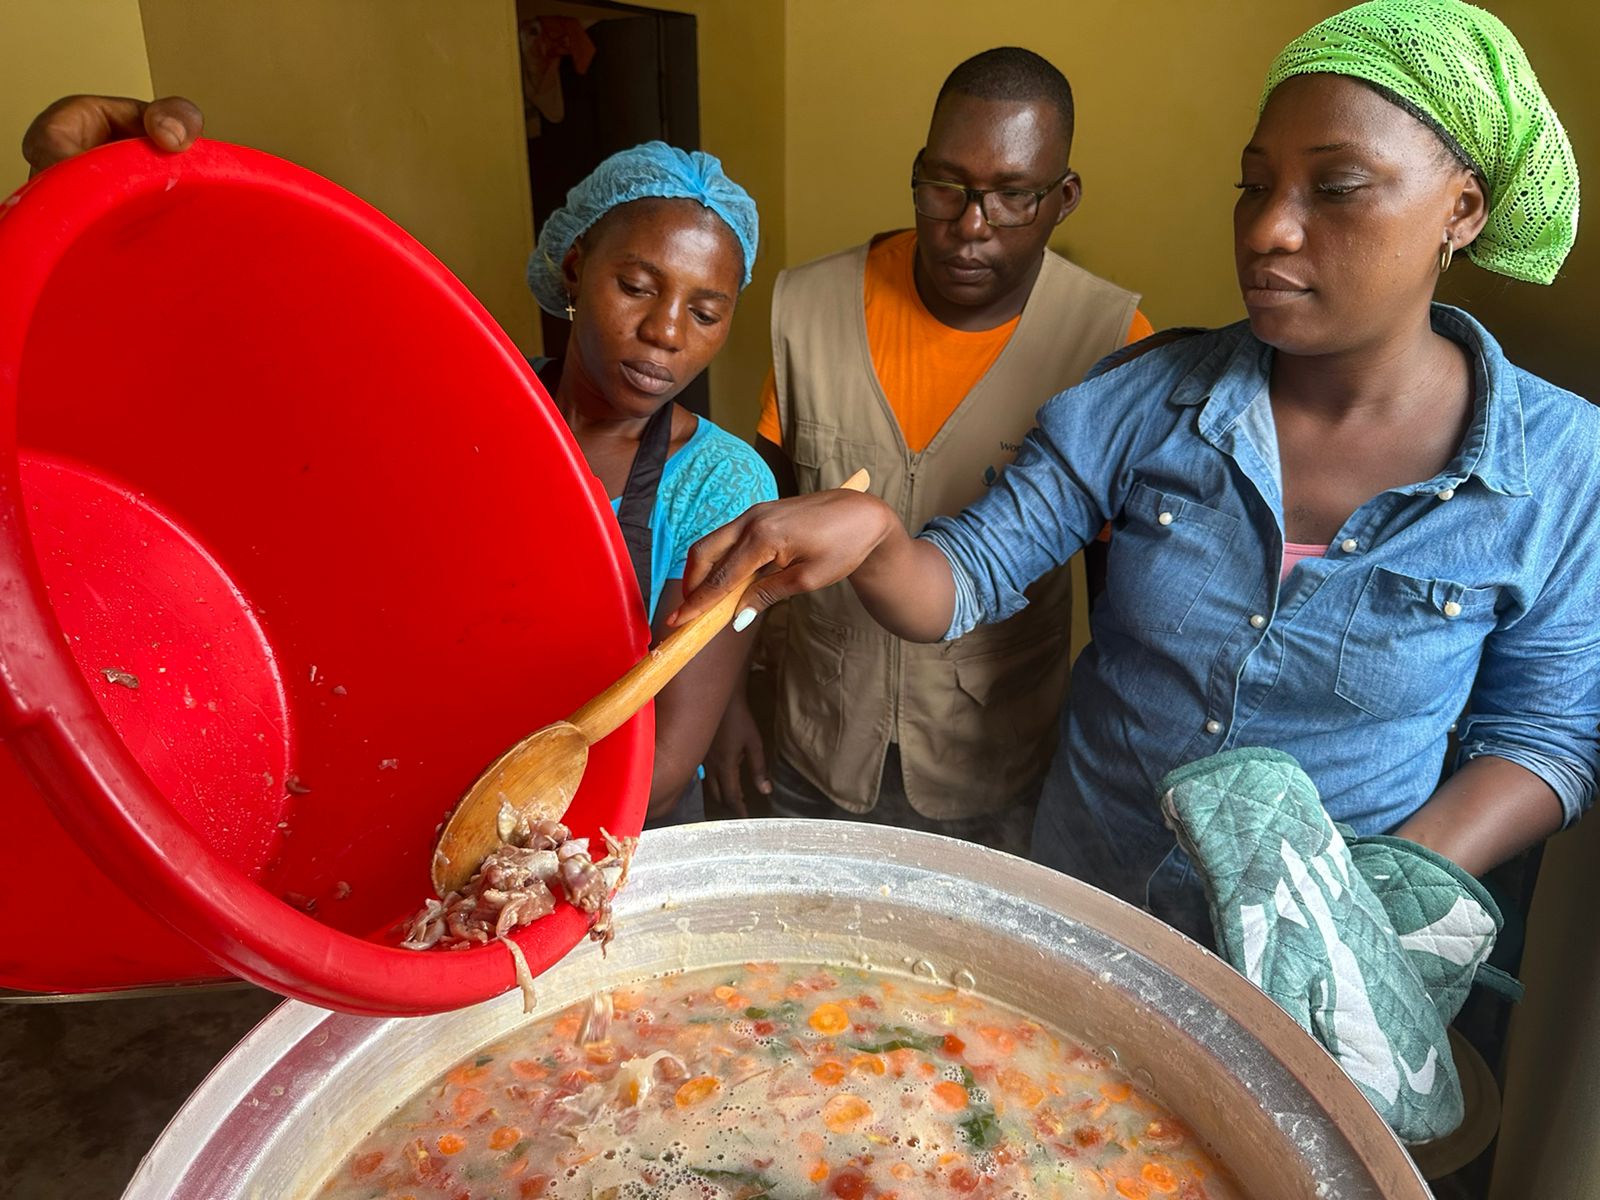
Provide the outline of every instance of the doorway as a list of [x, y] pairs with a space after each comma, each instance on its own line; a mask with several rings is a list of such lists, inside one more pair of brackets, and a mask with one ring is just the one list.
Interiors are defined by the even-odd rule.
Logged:
[[[695, 16], [603, 0], [518, 0], [517, 7], [534, 231], [564, 202], [567, 191], [611, 154], [654, 138], [685, 150], [699, 150], [698, 71]], [[541, 312], [544, 353], [555, 358], [564, 354], [571, 324]], [[699, 415], [709, 417], [709, 385], [705, 372], [676, 397], [678, 402]]]

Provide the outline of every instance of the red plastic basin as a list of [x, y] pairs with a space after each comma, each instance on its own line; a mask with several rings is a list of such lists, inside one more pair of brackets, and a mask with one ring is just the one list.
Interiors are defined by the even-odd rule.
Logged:
[[[635, 661], [648, 644], [638, 598], [606, 499], [519, 353], [476, 301], [423, 247], [370, 207], [317, 176], [261, 153], [212, 141], [173, 157], [142, 142], [113, 145], [49, 170], [0, 206], [0, 845], [0, 988], [73, 993], [237, 975], [324, 1006], [373, 1015], [439, 1012], [499, 994], [514, 982], [505, 946], [425, 954], [395, 949], [394, 925], [429, 895], [428, 870], [436, 825], [483, 766], [523, 733], [567, 714]], [[648, 710], [595, 748], [569, 820], [578, 834], [638, 833], [647, 799], [654, 725]], [[517, 937], [536, 972], [580, 941], [586, 920], [566, 906]]]

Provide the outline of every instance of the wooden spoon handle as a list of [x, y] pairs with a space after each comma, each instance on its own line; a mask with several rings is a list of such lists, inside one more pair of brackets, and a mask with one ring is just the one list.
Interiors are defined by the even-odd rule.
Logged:
[[[591, 746], [618, 728], [661, 691], [733, 618], [741, 606], [745, 593], [757, 576], [752, 574], [733, 587], [712, 607], [668, 635], [620, 679], [574, 713], [570, 719]], [[871, 482], [867, 471], [859, 470], [840, 487], [864, 493]]]

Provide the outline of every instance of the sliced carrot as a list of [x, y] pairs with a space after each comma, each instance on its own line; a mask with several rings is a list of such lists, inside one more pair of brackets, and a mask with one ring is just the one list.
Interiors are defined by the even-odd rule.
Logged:
[[609, 1039], [604, 1041], [589, 1043], [584, 1048], [584, 1054], [587, 1061], [593, 1064], [607, 1064], [616, 1060], [618, 1051], [615, 1045]]
[[509, 1150], [522, 1140], [522, 1131], [517, 1126], [502, 1126], [495, 1129], [490, 1136], [489, 1143], [490, 1148], [496, 1150]]
[[813, 1182], [820, 1182], [826, 1179], [830, 1172], [828, 1165], [824, 1162], [818, 1162], [809, 1173], [808, 1178]]
[[812, 1076], [815, 1081], [826, 1086], [835, 1086], [843, 1080], [846, 1072], [844, 1066], [836, 1060], [829, 1059], [818, 1065], [812, 1072]]
[[897, 1162], [890, 1168], [890, 1172], [893, 1177], [903, 1182], [911, 1180], [915, 1177], [915, 1169], [908, 1164], [903, 1162]]
[[557, 1020], [553, 1027], [553, 1032], [558, 1040], [569, 1041], [575, 1038], [580, 1026], [581, 1016], [576, 1013], [568, 1013]]
[[1176, 1192], [1178, 1187], [1178, 1179], [1174, 1172], [1163, 1164], [1151, 1162], [1146, 1164], [1141, 1171], [1141, 1179], [1159, 1194], [1170, 1194]]
[[520, 1078], [527, 1080], [538, 1080], [547, 1078], [550, 1073], [543, 1065], [535, 1061], [522, 1059], [510, 1062], [511, 1071]]
[[1130, 1200], [1147, 1200], [1150, 1190], [1138, 1180], [1130, 1177], [1118, 1178], [1116, 1186], [1117, 1194]]
[[1012, 1034], [1000, 1028], [991, 1026], [979, 1028], [978, 1032], [991, 1049], [1003, 1056], [1008, 1056], [1014, 1052], [1016, 1047], [1016, 1041]]
[[874, 1114], [872, 1108], [864, 1099], [849, 1093], [844, 1093], [832, 1097], [823, 1108], [824, 1123], [831, 1132], [840, 1133], [851, 1131], [872, 1118]]
[[851, 1070], [863, 1073], [880, 1075], [884, 1074], [886, 1069], [882, 1058], [876, 1054], [861, 1054], [853, 1057], [850, 1064]]
[[448, 1155], [453, 1155], [458, 1153], [466, 1147], [466, 1141], [458, 1135], [447, 1133], [440, 1136], [437, 1140], [437, 1146], [441, 1154]]
[[720, 1080], [713, 1076], [700, 1076], [688, 1080], [677, 1089], [674, 1099], [678, 1107], [686, 1108], [700, 1103], [712, 1096], [721, 1088]]
[[475, 1114], [487, 1105], [487, 1097], [483, 1091], [474, 1087], [466, 1087], [457, 1093], [453, 1100], [452, 1105], [454, 1111], [457, 1116], [464, 1119]]
[[1132, 1093], [1131, 1086], [1125, 1082], [1112, 1082], [1100, 1085], [1099, 1091], [1105, 1098], [1115, 1103], [1126, 1102]]
[[886, 1056], [890, 1070], [897, 1077], [904, 1075], [918, 1059], [918, 1051], [906, 1048], [889, 1051]]
[[1046, 1093], [1025, 1073], [1018, 1070], [1008, 1068], [999, 1072], [995, 1078], [1003, 1091], [1014, 1098], [1025, 1107], [1032, 1108], [1043, 1102]]
[[960, 1084], [952, 1081], [941, 1081], [933, 1086], [931, 1092], [934, 1106], [944, 1111], [958, 1111], [967, 1107], [969, 1100], [967, 1089]]
[[808, 1017], [810, 1027], [825, 1035], [836, 1035], [848, 1029], [850, 1024], [848, 1015], [842, 1006], [831, 1001], [817, 1006]]
[[458, 1087], [474, 1083], [489, 1075], [489, 1066], [477, 1066], [470, 1064], [462, 1064], [451, 1071], [447, 1076], [447, 1082]]

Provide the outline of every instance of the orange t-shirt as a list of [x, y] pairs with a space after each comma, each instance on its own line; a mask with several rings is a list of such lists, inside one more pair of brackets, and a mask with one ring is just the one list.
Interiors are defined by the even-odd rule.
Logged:
[[[908, 230], [883, 238], [869, 250], [865, 271], [864, 300], [868, 348], [878, 381], [912, 454], [921, 452], [997, 359], [1017, 327], [1019, 317], [987, 331], [969, 332], [953, 329], [938, 321], [925, 307], [916, 290], [913, 271], [916, 248], [914, 231]], [[782, 442], [774, 376], [770, 368], [763, 389], [758, 435], [780, 446]], [[1135, 311], [1126, 340], [1131, 343], [1152, 334], [1154, 328], [1141, 312]]]

